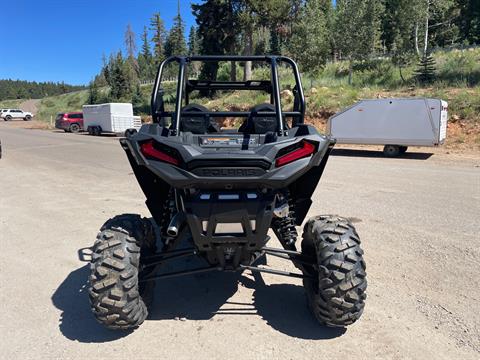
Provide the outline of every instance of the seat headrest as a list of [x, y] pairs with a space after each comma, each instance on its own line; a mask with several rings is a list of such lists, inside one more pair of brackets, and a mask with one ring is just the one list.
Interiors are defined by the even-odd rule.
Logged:
[[275, 107], [271, 104], [261, 104], [252, 108], [250, 116], [247, 121], [246, 131], [244, 132], [259, 134], [265, 134], [269, 132], [277, 132], [278, 128], [277, 120], [275, 116], [268, 116], [258, 115], [257, 112], [275, 112]]
[[210, 125], [209, 119], [207, 115], [198, 115], [192, 116], [184, 114], [190, 112], [206, 112], [209, 110], [202, 105], [194, 104], [190, 104], [182, 108], [182, 114], [180, 124], [180, 130], [183, 132], [190, 132], [194, 134], [203, 134], [207, 133]]

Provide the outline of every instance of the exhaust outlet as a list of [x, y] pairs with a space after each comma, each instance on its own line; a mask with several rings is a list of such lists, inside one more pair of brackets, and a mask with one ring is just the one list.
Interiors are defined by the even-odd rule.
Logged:
[[176, 213], [172, 218], [167, 229], [167, 234], [171, 237], [176, 237], [178, 236], [180, 227], [183, 225], [185, 219], [182, 213]]
[[178, 234], [178, 228], [174, 226], [169, 226], [167, 230], [167, 234], [172, 237], [176, 237]]

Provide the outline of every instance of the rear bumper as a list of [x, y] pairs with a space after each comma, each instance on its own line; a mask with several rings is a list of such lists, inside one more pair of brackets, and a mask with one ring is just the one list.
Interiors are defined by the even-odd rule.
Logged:
[[68, 130], [68, 129], [70, 125], [69, 123], [62, 121], [56, 121], [55, 124], [55, 128], [64, 130]]
[[261, 187], [265, 187], [273, 189], [278, 189], [287, 187], [301, 177], [311, 169], [320, 165], [325, 156], [328, 156], [329, 151], [333, 145], [328, 141], [320, 142], [317, 151], [313, 156], [301, 159], [281, 167], [273, 167], [267, 170], [266, 169], [247, 167], [215, 167], [215, 161], [211, 159], [211, 165], [195, 169], [190, 171], [186, 169], [159, 161], [151, 160], [146, 159], [138, 150], [137, 144], [127, 141], [123, 141], [122, 145], [126, 151], [130, 152], [138, 165], [147, 167], [151, 172], [171, 186], [175, 188], [220, 189], [234, 190], [237, 189], [249, 189]]
[[82, 122], [78, 122], [60, 121], [56, 121], [55, 124], [55, 128], [64, 130], [68, 130], [72, 124], [77, 124], [80, 126], [80, 130], [83, 131], [83, 124]]
[[152, 172], [170, 185], [176, 188], [187, 188], [194, 187], [202, 189], [242, 189], [255, 188], [259, 186], [263, 186], [271, 188], [284, 188], [308, 171], [309, 167], [310, 159], [306, 158], [280, 168], [267, 171], [262, 175], [258, 176], [248, 176], [248, 169], [240, 168], [233, 168], [236, 170], [241, 170], [247, 175], [243, 176], [200, 176], [186, 170], [157, 161], [147, 161], [146, 165]]
[[273, 214], [273, 209], [276, 195], [272, 192], [265, 194], [254, 192], [206, 192], [198, 192], [192, 195], [183, 196], [184, 211], [194, 240], [199, 249], [204, 251], [212, 249], [215, 245], [230, 244], [242, 244], [252, 250], [259, 250], [265, 243]]

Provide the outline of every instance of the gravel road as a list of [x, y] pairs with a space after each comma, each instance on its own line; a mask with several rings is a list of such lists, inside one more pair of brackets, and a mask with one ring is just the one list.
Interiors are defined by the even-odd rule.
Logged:
[[[91, 316], [86, 293], [87, 264], [78, 259], [78, 250], [92, 245], [99, 228], [108, 218], [120, 213], [139, 213], [148, 216], [143, 197], [117, 139], [19, 128], [1, 123], [0, 132], [4, 155], [0, 162], [0, 319], [0, 352], [3, 359], [320, 359], [479, 359], [480, 352], [480, 156], [466, 159], [415, 153], [400, 159], [386, 159], [374, 152], [339, 150], [331, 158], [314, 199], [310, 215], [333, 213], [353, 218], [362, 239], [366, 257], [369, 286], [366, 310], [361, 320], [344, 331], [319, 327], [306, 309], [303, 289], [299, 280], [267, 275], [255, 278], [249, 274], [209, 274], [165, 280], [157, 284], [153, 314], [138, 330], [129, 333], [115, 332], [103, 329]], [[281, 269], [293, 269], [292, 265], [270, 257], [268, 263]]]

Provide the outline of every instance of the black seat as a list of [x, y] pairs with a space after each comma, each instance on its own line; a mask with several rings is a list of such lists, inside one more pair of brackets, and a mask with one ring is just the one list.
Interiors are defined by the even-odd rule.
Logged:
[[278, 124], [275, 115], [269, 116], [262, 115], [258, 115], [258, 112], [275, 112], [275, 108], [273, 104], [258, 104], [250, 110], [250, 114], [247, 120], [240, 127], [238, 131], [248, 134], [265, 134], [271, 132], [276, 133], [278, 130]]
[[[206, 114], [209, 110], [205, 107], [201, 105], [192, 103], [182, 108], [182, 114], [180, 124], [180, 131], [185, 132], [190, 132], [194, 134], [203, 134], [211, 132], [218, 132], [219, 130], [218, 126], [214, 123], [210, 121], [208, 114]], [[183, 114], [190, 112], [204, 112], [204, 115], [191, 115]]]

